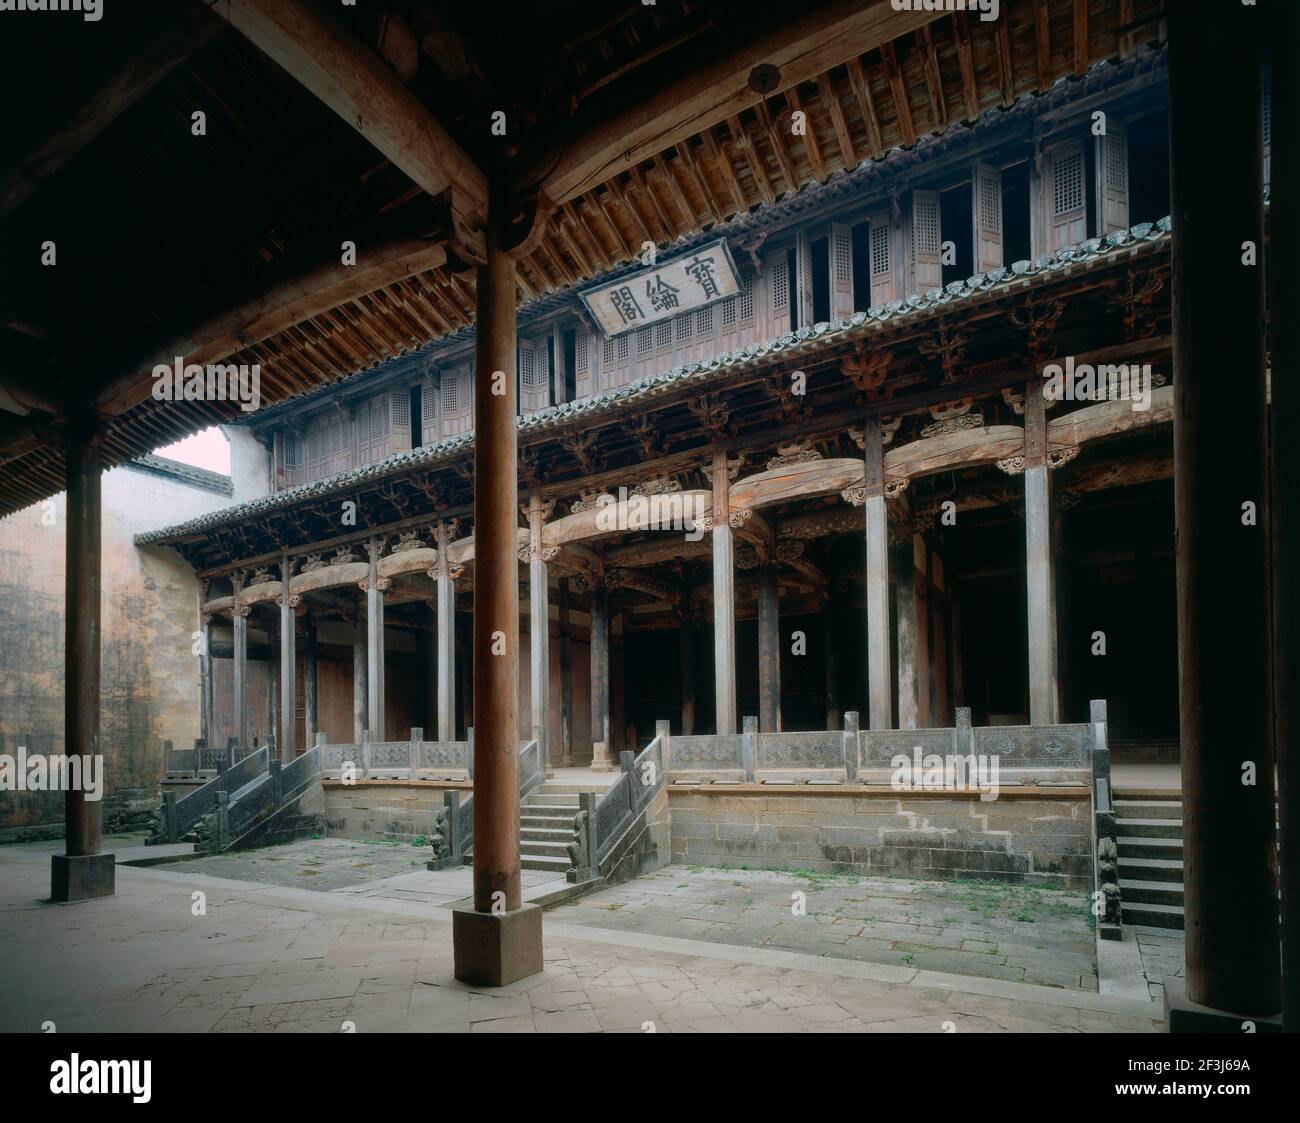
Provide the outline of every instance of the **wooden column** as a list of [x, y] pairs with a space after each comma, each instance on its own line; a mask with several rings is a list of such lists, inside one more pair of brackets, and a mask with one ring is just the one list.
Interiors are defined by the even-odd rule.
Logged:
[[[101, 439], [89, 424], [76, 425], [66, 448], [67, 476], [65, 563], [64, 754], [92, 757], [100, 755], [101, 551]], [[70, 857], [97, 855], [101, 849], [101, 802], [86, 800], [84, 790], [65, 791], [65, 854]]]
[[757, 568], [757, 619], [759, 671], [759, 726], [761, 732], [779, 732], [781, 728], [780, 693], [780, 655], [779, 600], [776, 566], [774, 562], [765, 562]]
[[558, 580], [557, 596], [560, 691], [560, 763], [568, 768], [574, 766], [572, 721], [573, 717], [573, 691], [570, 625], [569, 579], [561, 576]]
[[837, 688], [837, 609], [828, 596], [823, 609], [824, 671], [824, 683], [827, 729], [831, 730], [841, 728], [842, 716]]
[[279, 745], [278, 729], [280, 710], [279, 704], [280, 690], [280, 670], [277, 659], [279, 639], [279, 618], [277, 614], [269, 620], [266, 626], [268, 639], [265, 662], [268, 687], [267, 694], [267, 744]]
[[[234, 578], [234, 601], [232, 609], [233, 643], [233, 683], [232, 700], [238, 746], [247, 748], [250, 744], [248, 719], [247, 674], [247, 618], [250, 608], [240, 603], [243, 574], [237, 573]], [[226, 746], [217, 746], [224, 750]]]
[[64, 755], [82, 758], [82, 783], [65, 791], [65, 853], [51, 856], [51, 900], [62, 902], [113, 895], [115, 884], [114, 856], [101, 854], [101, 802], [86, 799], [87, 766], [104, 778], [100, 744], [101, 564], [101, 439], [89, 419], [75, 421], [66, 446], [67, 480], [65, 563], [65, 606]]
[[522, 904], [518, 842], [518, 677], [519, 643], [517, 514], [516, 341], [516, 264], [501, 248], [505, 217], [504, 198], [493, 196], [486, 236], [486, 263], [477, 269], [474, 502], [475, 518], [474, 643], [474, 909], [488, 913], [495, 904], [513, 912]]
[[922, 727], [928, 723], [928, 688], [925, 681], [928, 674], [924, 658], [924, 595], [918, 587], [918, 572], [915, 562], [914, 538], [910, 536], [895, 549], [897, 650], [898, 729], [913, 729]]
[[681, 733], [685, 736], [693, 735], [695, 730], [696, 695], [695, 690], [695, 624], [690, 608], [690, 590], [684, 589], [679, 627], [681, 690]]
[[[1279, 785], [1279, 809], [1283, 914], [1283, 1019], [1287, 1032], [1300, 1032], [1300, 824], [1300, 657], [1294, 637], [1300, 636], [1300, 581], [1295, 580], [1295, 559], [1300, 557], [1300, 492], [1293, 482], [1300, 478], [1300, 321], [1292, 315], [1272, 318], [1272, 488], [1271, 503], [1273, 548], [1272, 571], [1274, 649], [1274, 714]], [[1293, 142], [1271, 146], [1271, 230], [1270, 281], [1273, 308], [1300, 308], [1300, 273], [1293, 267], [1300, 249], [1300, 149]], [[1273, 136], [1295, 137], [1300, 129], [1300, 70], [1293, 55], [1300, 40], [1300, 5], [1279, 2], [1274, 9], [1272, 84]]]
[[555, 775], [549, 764], [549, 739], [548, 735], [550, 690], [549, 669], [549, 600], [548, 573], [542, 543], [542, 529], [549, 506], [534, 494], [529, 500], [529, 539], [530, 643], [531, 730], [538, 741], [543, 773], [548, 776]]
[[612, 771], [610, 748], [611, 728], [609, 706], [609, 688], [610, 674], [607, 588], [601, 583], [592, 586], [589, 599], [590, 623], [590, 678], [591, 734], [593, 749], [591, 768], [596, 771]]
[[281, 763], [287, 765], [295, 756], [296, 713], [296, 635], [293, 599], [290, 593], [293, 564], [286, 554], [281, 560], [280, 632], [280, 736], [277, 747]]
[[386, 740], [385, 711], [385, 647], [383, 589], [388, 581], [379, 577], [377, 568], [382, 543], [372, 538], [367, 546], [370, 571], [363, 584], [366, 594], [367, 618], [367, 717], [372, 740], [381, 741]]
[[883, 441], [879, 416], [869, 416], [864, 423], [864, 469], [866, 556], [865, 592], [869, 702], [869, 725], [872, 730], [890, 729], [892, 725], [892, 704], [888, 517], [884, 487], [883, 460]]
[[438, 525], [437, 595], [437, 740], [451, 741], [456, 739], [455, 704], [455, 591], [449, 554], [451, 539], [450, 528], [444, 522]]
[[[1251, 242], [1263, 257], [1261, 89], [1257, 8], [1184, 0], [1168, 12], [1171, 145], [1174, 452], [1187, 1000], [1240, 1016], [1275, 1015], [1281, 1006], [1269, 650], [1266, 425], [1263, 268], [1243, 264], [1243, 242]], [[1214, 163], [1206, 164], [1205, 137], [1215, 137]], [[1275, 323], [1295, 314], [1275, 304]], [[1253, 783], [1242, 782], [1248, 761], [1254, 770]], [[1277, 371], [1274, 385], [1296, 374]], [[1257, 517], [1248, 520], [1244, 505], [1253, 504]], [[1210, 75], [1232, 75], [1229, 81], [1208, 80]], [[1278, 268], [1294, 268], [1283, 256]], [[1278, 485], [1294, 489], [1293, 478]]]
[[715, 732], [720, 735], [736, 733], [734, 562], [733, 532], [729, 520], [730, 514], [728, 460], [725, 452], [716, 452], [713, 457], [712, 474], [713, 504], [712, 546], [714, 591], [713, 602], [715, 642]]
[[318, 656], [316, 623], [309, 617], [305, 620], [304, 639], [304, 728], [303, 751], [308, 751], [315, 745], [318, 726]]
[[1053, 506], [1047, 458], [1046, 406], [1041, 378], [1027, 383], [1025, 398], [1025, 456], [1024, 461], [1029, 704], [1029, 718], [1032, 725], [1056, 724], [1058, 709], [1057, 692], [1058, 688], [1052, 547]]
[[359, 627], [354, 631], [353, 648], [353, 744], [360, 744], [367, 726], [368, 678], [367, 674], [368, 664], [366, 632]]
[[199, 618], [201, 637], [200, 672], [200, 736], [208, 747], [213, 747], [213, 669], [211, 616], [204, 610], [204, 605], [210, 598], [210, 585], [206, 579], [200, 582], [199, 603]]

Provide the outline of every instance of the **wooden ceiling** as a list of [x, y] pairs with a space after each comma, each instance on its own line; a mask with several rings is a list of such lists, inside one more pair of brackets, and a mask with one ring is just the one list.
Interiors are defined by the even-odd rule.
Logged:
[[[759, 6], [734, 0], [570, 0], [544, 5], [453, 5], [442, 0], [388, 0], [343, 8], [317, 0], [141, 0], [92, 24], [71, 13], [12, 14], [0, 50], [0, 96], [8, 134], [0, 174], [0, 515], [63, 489], [62, 423], [86, 409], [103, 418], [108, 463], [119, 463], [235, 415], [237, 406], [221, 402], [157, 403], [150, 397], [152, 365], [175, 358], [261, 364], [263, 404], [272, 404], [382, 362], [472, 323], [476, 290], [461, 246], [472, 245], [482, 175], [509, 181], [520, 209], [535, 207], [546, 223], [519, 259], [520, 302], [581, 282], [632, 259], [646, 240], [662, 246], [1014, 100], [1160, 35], [1159, 0], [1002, 0], [1000, 19], [984, 23], [975, 14], [894, 12], [887, 0]], [[357, 266], [340, 265], [342, 241], [358, 243]], [[57, 265], [40, 264], [44, 242], [56, 243]], [[206, 114], [206, 136], [192, 135], [193, 112]], [[793, 113], [806, 113], [806, 134], [791, 129]], [[505, 113], [505, 136], [490, 128], [496, 112]]]

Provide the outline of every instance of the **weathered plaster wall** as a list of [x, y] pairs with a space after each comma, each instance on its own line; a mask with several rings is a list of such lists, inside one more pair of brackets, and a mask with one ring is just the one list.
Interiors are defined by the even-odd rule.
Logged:
[[239, 426], [222, 426], [222, 432], [231, 445], [231, 478], [233, 489], [232, 503], [237, 504], [269, 494], [271, 487], [271, 452], [254, 437], [249, 429]]
[[672, 861], [708, 866], [735, 866], [932, 878], [985, 878], [1058, 884], [1081, 889], [1092, 889], [1090, 803], [1085, 789], [1082, 798], [1004, 796], [984, 803], [975, 798], [917, 798], [849, 791], [810, 795], [729, 790], [724, 794], [675, 788], [670, 791]]
[[[199, 676], [192, 635], [197, 627], [198, 584], [188, 564], [169, 548], [137, 549], [132, 538], [138, 533], [228, 506], [230, 497], [154, 474], [123, 466], [103, 478], [102, 575], [101, 744], [106, 770], [105, 825], [123, 799], [152, 798], [160, 775], [162, 740], [189, 745], [199, 734]], [[22, 743], [44, 752], [63, 751], [65, 498], [63, 494], [0, 521], [0, 751], [11, 752]], [[14, 837], [13, 829], [62, 821], [62, 794], [0, 792], [0, 840]]]

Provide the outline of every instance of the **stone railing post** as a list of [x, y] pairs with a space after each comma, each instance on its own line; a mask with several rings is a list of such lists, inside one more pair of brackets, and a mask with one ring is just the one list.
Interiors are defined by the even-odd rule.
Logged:
[[745, 781], [749, 783], [755, 782], [756, 776], [758, 721], [757, 716], [745, 716], [742, 721], [742, 730], [741, 761]]
[[467, 729], [466, 752], [466, 766], [467, 778], [472, 782], [474, 773], [474, 729], [470, 725]]
[[318, 731], [315, 736], [315, 747], [322, 750], [328, 743], [328, 737], [326, 733]]
[[584, 792], [579, 795], [580, 810], [587, 812], [587, 865], [591, 876], [598, 876], [598, 858], [599, 840], [597, 836], [597, 821], [596, 810], [598, 799], [598, 793], [592, 792]]
[[371, 768], [371, 732], [369, 728], [363, 730], [360, 750], [361, 762], [360, 760], [362, 778], [369, 779]]
[[1093, 912], [1097, 919], [1097, 931], [1100, 939], [1121, 940], [1122, 903], [1118, 872], [1117, 827], [1111, 779], [1110, 756], [1107, 738], [1107, 705], [1105, 700], [1090, 700], [1091, 760], [1093, 788], [1094, 891], [1102, 896], [1094, 898]]
[[661, 747], [660, 757], [662, 772], [662, 777], [656, 775], [655, 782], [667, 782], [669, 744], [671, 732], [671, 722], [666, 719], [657, 719], [655, 726], [655, 738], [660, 741]]
[[974, 754], [974, 735], [971, 723], [971, 711], [969, 707], [956, 707], [955, 712], [955, 752], [961, 756]]
[[163, 840], [168, 843], [178, 842], [176, 818], [176, 795], [174, 791], [168, 791], [163, 793], [162, 813], [163, 817]]
[[194, 777], [197, 778], [199, 770], [201, 769], [204, 756], [207, 750], [207, 742], [206, 738], [197, 738], [194, 742]]
[[173, 742], [170, 740], [163, 740], [162, 744], [164, 763], [164, 774], [172, 770]]
[[268, 768], [274, 807], [279, 808], [283, 791], [283, 784], [281, 776], [281, 761], [276, 757], [268, 757]]
[[842, 744], [846, 783], [856, 783], [858, 775], [859, 734], [859, 711], [848, 711], [844, 713]]
[[229, 793], [223, 789], [217, 792], [215, 805], [216, 819], [216, 845], [218, 853], [224, 850], [229, 841]]
[[217, 768], [218, 772], [223, 772], [228, 768], [233, 767], [236, 762], [237, 737], [230, 737], [227, 744], [224, 764], [219, 762]]
[[448, 855], [458, 862], [463, 854], [463, 843], [461, 838], [459, 809], [461, 792], [457, 789], [444, 790], [444, 806], [448, 813]]
[[409, 779], [416, 780], [419, 769], [419, 749], [420, 743], [423, 739], [423, 729], [419, 727], [412, 727], [410, 731], [410, 739], [408, 751], [408, 769]]

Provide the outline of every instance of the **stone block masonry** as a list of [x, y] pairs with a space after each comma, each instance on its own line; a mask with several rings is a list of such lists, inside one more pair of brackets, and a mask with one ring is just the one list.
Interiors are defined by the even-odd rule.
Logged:
[[670, 789], [671, 853], [673, 862], [704, 866], [725, 866], [933, 878], [983, 878], [1091, 890], [1090, 798], [1086, 788], [1004, 793], [998, 800], [985, 802], [959, 794], [943, 797], [843, 789], [783, 791], [756, 785], [743, 787]]
[[414, 784], [404, 781], [365, 781], [354, 785], [335, 780], [326, 780], [324, 786], [326, 837], [365, 840], [409, 841], [419, 836], [429, 837], [433, 832], [438, 812], [444, 807], [444, 792], [449, 785]]

